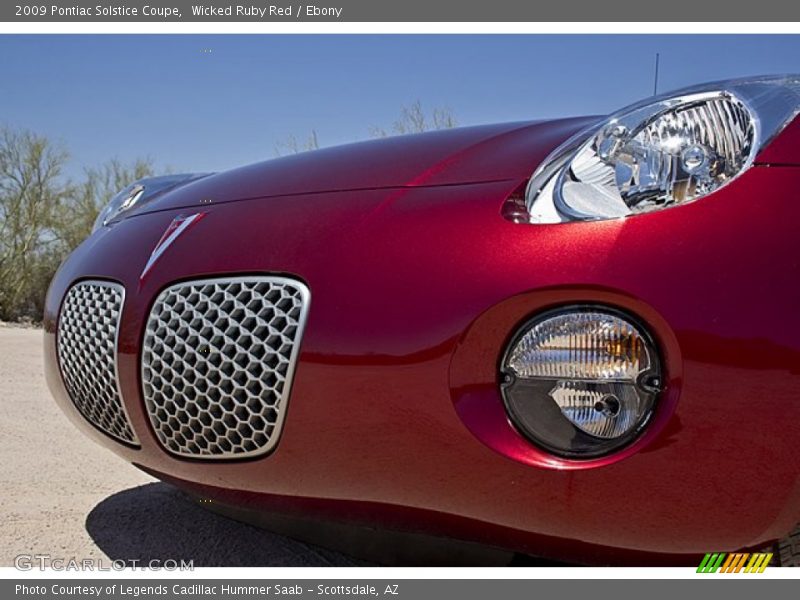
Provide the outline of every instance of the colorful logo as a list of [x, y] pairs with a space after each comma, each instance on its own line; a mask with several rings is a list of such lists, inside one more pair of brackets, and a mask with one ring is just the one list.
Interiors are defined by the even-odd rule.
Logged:
[[763, 573], [769, 564], [773, 556], [773, 553], [708, 553], [704, 557], [697, 569], [697, 573], [737, 573], [741, 572], [748, 573]]

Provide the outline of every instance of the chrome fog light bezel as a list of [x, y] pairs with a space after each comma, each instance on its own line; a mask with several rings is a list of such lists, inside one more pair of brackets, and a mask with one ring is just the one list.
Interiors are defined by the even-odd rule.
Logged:
[[[637, 440], [651, 422], [665, 390], [662, 351], [651, 331], [641, 319], [627, 311], [606, 304], [582, 303], [557, 306], [537, 313], [519, 326], [506, 345], [499, 366], [500, 388], [502, 399], [508, 418], [515, 429], [527, 440], [536, 446], [557, 457], [572, 459], [588, 459], [599, 458], [619, 451]], [[553, 385], [562, 381], [581, 381], [586, 383], [592, 380], [565, 377], [559, 381], [553, 379], [520, 377], [509, 367], [509, 360], [515, 348], [534, 327], [554, 318], [587, 313], [598, 313], [622, 320], [631, 326], [644, 343], [648, 351], [651, 362], [648, 369], [641, 372], [633, 379], [625, 380], [624, 384], [633, 386], [643, 400], [643, 409], [632, 428], [619, 437], [607, 438], [593, 436], [583, 431], [566, 417], [550, 395]], [[578, 449], [554, 443], [552, 437], [542, 434], [550, 428], [557, 429], [563, 437], [570, 437], [578, 442]], [[596, 380], [607, 385], [613, 383], [614, 379]]]

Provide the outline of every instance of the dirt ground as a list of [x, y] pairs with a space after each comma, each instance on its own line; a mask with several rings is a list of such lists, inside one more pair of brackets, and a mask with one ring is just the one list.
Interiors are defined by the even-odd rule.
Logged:
[[365, 564], [343, 555], [306, 544], [209, 513], [167, 485], [159, 483], [84, 437], [73, 427], [51, 399], [43, 375], [41, 330], [29, 328], [0, 327], [0, 462], [3, 466], [0, 477], [0, 566], [13, 566], [15, 557], [24, 554], [48, 554], [54, 558], [101, 558], [113, 560], [193, 559], [195, 566], [347, 566]]

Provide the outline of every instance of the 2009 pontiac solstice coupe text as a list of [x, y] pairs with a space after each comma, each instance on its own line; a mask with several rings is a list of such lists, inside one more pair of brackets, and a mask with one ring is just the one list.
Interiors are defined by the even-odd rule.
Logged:
[[796, 449], [800, 433], [800, 267], [794, 245], [800, 213], [795, 191], [800, 187], [800, 78], [785, 76], [711, 83], [648, 99], [608, 116], [481, 126], [374, 141], [294, 155], [217, 174], [170, 175], [135, 182], [109, 201], [89, 238], [62, 264], [49, 289], [44, 318], [46, 375], [56, 401], [84, 433], [146, 472], [198, 496], [233, 509], [447, 536], [530, 554], [593, 564], [697, 564], [705, 552], [770, 547], [780, 564], [796, 564], [800, 556], [800, 463]]
[[158, 19], [181, 17], [181, 12], [179, 8], [175, 7], [144, 5], [140, 11], [139, 7], [124, 5], [97, 5], [93, 7], [81, 6], [64, 6], [33, 3], [31, 4], [15, 5], [15, 16], [86, 17], [153, 17]]
[[[36, 17], [132, 17], [183, 18], [182, 11], [177, 7], [144, 5], [140, 10], [138, 6], [118, 5], [74, 6], [64, 6], [40, 4], [15, 5], [15, 16]], [[270, 17], [342, 17], [343, 7], [336, 7], [312, 5], [287, 5], [283, 6], [273, 5], [258, 6], [253, 4], [246, 5], [230, 5], [223, 7], [204, 5], [191, 5], [192, 16], [219, 17], [256, 17], [263, 19]]]

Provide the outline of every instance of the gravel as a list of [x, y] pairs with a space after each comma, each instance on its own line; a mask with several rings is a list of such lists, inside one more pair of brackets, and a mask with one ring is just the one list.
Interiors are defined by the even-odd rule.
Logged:
[[196, 566], [348, 566], [365, 564], [341, 554], [306, 544], [209, 513], [168, 485], [161, 484], [87, 439], [73, 427], [51, 399], [43, 374], [41, 329], [11, 327], [4, 324], [0, 330], [0, 460], [5, 466], [0, 475], [0, 510], [5, 517], [0, 522], [0, 566], [13, 566], [16, 555], [49, 554], [52, 558], [126, 560], [176, 559], [193, 560]]

